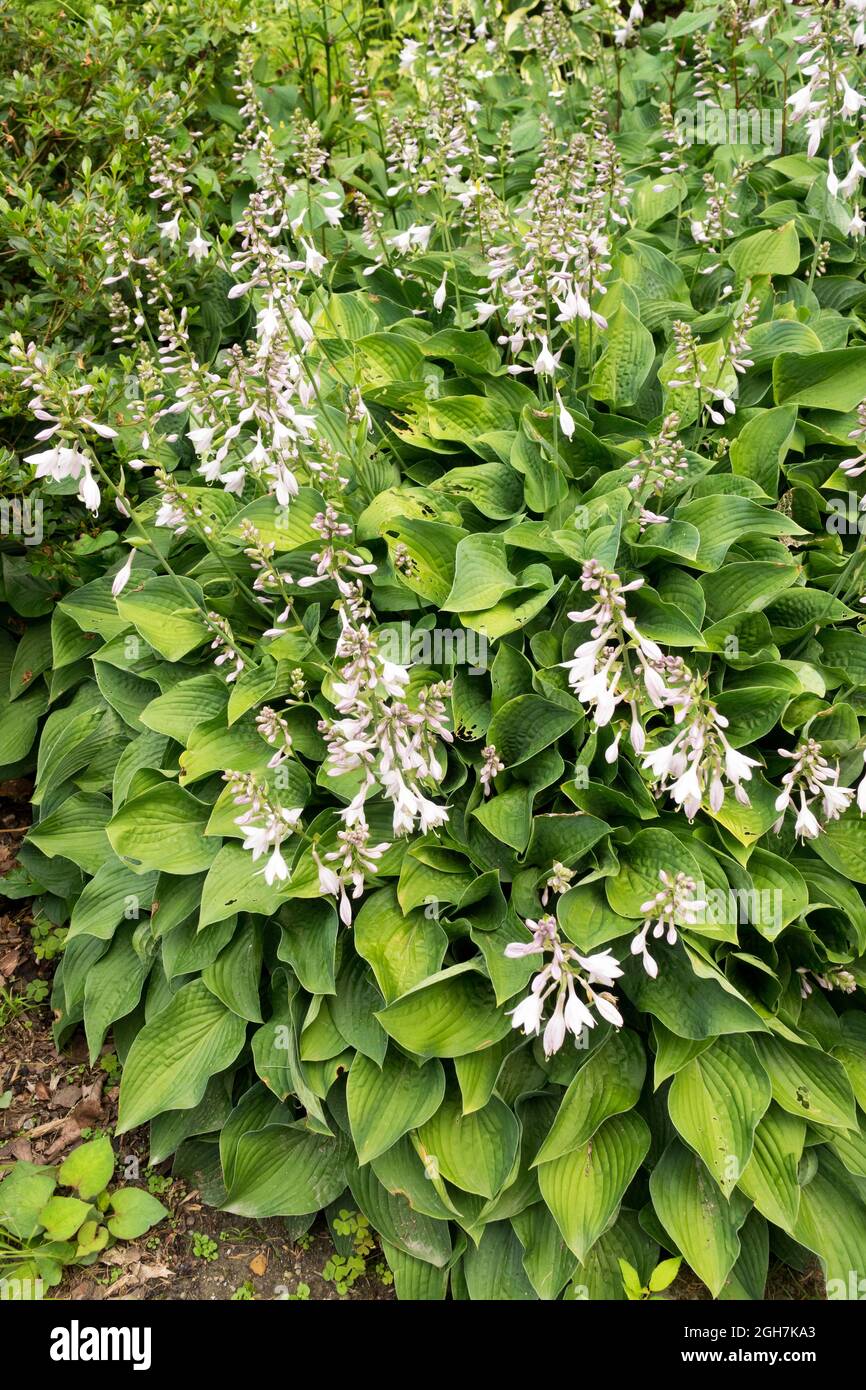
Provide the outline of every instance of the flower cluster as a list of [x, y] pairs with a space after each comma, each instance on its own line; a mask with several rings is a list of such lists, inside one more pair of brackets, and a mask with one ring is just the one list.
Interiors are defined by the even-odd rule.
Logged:
[[794, 750], [778, 749], [780, 756], [791, 760], [791, 766], [781, 779], [783, 789], [775, 801], [775, 808], [780, 814], [774, 828], [778, 834], [789, 806], [796, 810], [795, 833], [799, 839], [811, 839], [820, 834], [827, 822], [838, 819], [850, 805], [855, 795], [855, 790], [839, 786], [840, 767], [838, 763], [832, 763], [823, 756], [821, 743], [810, 737], [802, 740]]
[[695, 897], [697, 882], [681, 871], [673, 875], [664, 870], [659, 870], [658, 876], [662, 886], [654, 896], [642, 904], [639, 910], [646, 915], [641, 928], [632, 939], [630, 950], [632, 955], [641, 955], [645, 972], [652, 978], [657, 978], [659, 969], [658, 963], [650, 953], [647, 943], [648, 935], [657, 940], [665, 939], [668, 945], [675, 945], [678, 938], [678, 926], [693, 926], [699, 919], [699, 914], [707, 905], [706, 901]]
[[[617, 1028], [623, 1027], [623, 1022], [615, 997], [610, 991], [623, 972], [609, 951], [584, 956], [560, 938], [556, 917], [546, 915], [537, 921], [528, 918], [525, 925], [532, 935], [532, 941], [509, 943], [504, 952], [508, 959], [519, 959], [532, 955], [552, 956], [532, 980], [529, 995], [511, 1011], [512, 1027], [521, 1029], [527, 1036], [539, 1034], [547, 1002], [553, 999], [553, 1009], [544, 1028], [543, 1045], [546, 1056], [550, 1057], [561, 1048], [569, 1031], [579, 1042], [585, 1029], [595, 1027], [597, 1020], [592, 1011]], [[596, 984], [603, 987], [600, 992], [595, 989]]]
[[734, 748], [725, 734], [729, 722], [706, 693], [703, 678], [694, 676], [679, 659], [668, 659], [671, 682], [676, 688], [669, 702], [673, 707], [676, 733], [669, 741], [643, 753], [643, 767], [650, 772], [658, 789], [668, 791], [675, 804], [681, 807], [689, 820], [693, 819], [705, 802], [714, 813], [721, 809], [728, 787], [732, 788], [736, 800], [746, 807], [751, 804], [744, 783], [750, 781], [759, 762]]
[[[569, 682], [579, 700], [593, 709], [593, 721], [599, 728], [608, 725], [620, 703], [628, 704], [631, 714], [630, 737], [634, 751], [641, 752], [644, 746], [644, 734], [640, 716], [640, 706], [645, 698], [655, 709], [662, 709], [672, 696], [661, 670], [662, 652], [656, 643], [643, 636], [627, 612], [625, 595], [640, 588], [644, 582], [642, 577], [623, 584], [618, 574], [606, 570], [597, 560], [588, 560], [583, 566], [581, 585], [584, 592], [592, 594], [595, 600], [588, 609], [568, 613], [571, 622], [591, 624], [590, 636], [578, 645], [572, 658], [561, 665], [568, 671]], [[620, 733], [607, 756], [610, 762], [615, 761]]]
[[266, 782], [258, 780], [253, 774], [227, 770], [223, 775], [235, 805], [247, 807], [234, 821], [244, 832], [243, 849], [251, 851], [254, 862], [268, 853], [268, 860], [262, 871], [266, 882], [270, 886], [288, 879], [290, 870], [281, 850], [284, 841], [298, 830], [303, 808], [284, 808], [275, 797], [273, 792]]

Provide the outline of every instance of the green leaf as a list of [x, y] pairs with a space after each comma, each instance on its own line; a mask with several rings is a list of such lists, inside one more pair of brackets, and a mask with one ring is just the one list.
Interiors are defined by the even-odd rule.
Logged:
[[110, 1139], [105, 1134], [86, 1142], [74, 1149], [61, 1165], [57, 1175], [58, 1182], [64, 1186], [77, 1188], [80, 1198], [91, 1199], [99, 1195], [107, 1186], [114, 1172], [115, 1160]]
[[769, 1075], [772, 1086], [773, 1099], [786, 1111], [812, 1123], [840, 1129], [856, 1129], [855, 1103], [850, 1083], [841, 1063], [815, 1047], [794, 1044], [772, 1034], [754, 1038], [759, 1059]]
[[402, 1046], [421, 1056], [456, 1057], [493, 1045], [508, 1033], [511, 1021], [496, 1007], [490, 985], [470, 960], [431, 976], [376, 1015], [386, 1032]]
[[536, 1296], [524, 1270], [522, 1246], [510, 1223], [502, 1220], [486, 1226], [477, 1247], [470, 1244], [464, 1257], [464, 1272], [469, 1298], [478, 1301], [529, 1301]]
[[604, 336], [605, 350], [594, 366], [590, 383], [590, 395], [596, 400], [605, 402], [615, 410], [633, 405], [652, 366], [655, 355], [655, 347], [652, 335], [623, 302], [609, 319], [607, 330]]
[[832, 1157], [825, 1148], [819, 1152], [818, 1172], [801, 1188], [799, 1216], [794, 1230], [794, 1239], [819, 1255], [825, 1276], [828, 1297], [832, 1299], [859, 1299], [862, 1295], [863, 1251], [866, 1247], [866, 1213], [856, 1183]]
[[349, 1121], [359, 1164], [365, 1164], [391, 1147], [403, 1134], [422, 1125], [439, 1108], [445, 1089], [444, 1072], [440, 1062], [432, 1060], [420, 1067], [394, 1048], [389, 1048], [381, 1069], [361, 1053], [356, 1054], [349, 1073], [346, 1095]]
[[151, 968], [151, 958], [147, 955], [143, 960], [134, 947], [135, 920], [124, 923], [115, 936], [107, 952], [92, 966], [87, 976], [84, 999], [84, 1020], [91, 1065], [95, 1064], [110, 1024], [128, 1015], [138, 1004], [143, 987]]
[[39, 1214], [39, 1222], [44, 1227], [47, 1238], [53, 1241], [67, 1241], [77, 1232], [93, 1209], [91, 1203], [73, 1197], [55, 1196], [51, 1197]]
[[771, 1085], [766, 1072], [759, 1062], [752, 1040], [742, 1034], [719, 1038], [677, 1073], [670, 1088], [668, 1101], [670, 1118], [684, 1140], [699, 1153], [725, 1195], [729, 1196], [738, 1182], [751, 1156], [755, 1129], [771, 1102]]
[[714, 1297], [718, 1296], [740, 1253], [739, 1230], [749, 1210], [748, 1203], [735, 1194], [730, 1201], [725, 1199], [701, 1160], [675, 1139], [668, 1146], [650, 1176], [650, 1190], [654, 1208], [662, 1225], [695, 1273], [707, 1286]]
[[508, 701], [494, 714], [487, 732], [487, 741], [495, 746], [501, 759], [508, 768], [514, 768], [543, 750], [573, 726], [576, 718], [571, 711], [533, 694], [525, 694]]
[[169, 1215], [168, 1210], [154, 1196], [140, 1188], [130, 1187], [118, 1190], [112, 1194], [110, 1205], [111, 1214], [106, 1223], [111, 1234], [121, 1240], [136, 1240]]
[[764, 275], [794, 275], [798, 269], [800, 257], [799, 240], [793, 219], [779, 227], [761, 231], [738, 240], [728, 254], [728, 261], [734, 270], [738, 283]]
[[228, 1066], [237, 1057], [245, 1040], [246, 1024], [222, 1004], [199, 978], [182, 987], [163, 1010], [145, 1024], [134, 1040], [124, 1066], [120, 1089], [118, 1134], [124, 1133], [165, 1110], [192, 1108], [202, 1099], [209, 1077]]
[[253, 1022], [262, 1022], [259, 997], [262, 956], [262, 936], [252, 922], [241, 925], [213, 963], [203, 970], [202, 979], [209, 989], [238, 1017]]
[[[240, 912], [272, 916], [285, 895], [279, 881], [269, 886], [264, 880], [263, 868], [254, 862], [249, 851], [245, 851], [239, 843], [233, 841], [222, 844], [210, 865], [201, 894], [199, 929], [224, 920]], [[218, 844], [215, 839], [207, 843]]]
[[797, 408], [792, 405], [763, 410], [746, 424], [731, 446], [730, 453], [732, 470], [735, 474], [754, 479], [769, 496], [776, 497], [780, 470], [790, 444], [797, 418]]
[[242, 1135], [237, 1146], [226, 1196], [222, 1209], [240, 1216], [260, 1220], [275, 1216], [305, 1215], [327, 1206], [341, 1194], [345, 1186], [345, 1141], [285, 1125], [267, 1124]]
[[187, 791], [170, 781], [155, 786], [126, 802], [115, 814], [107, 828], [108, 839], [116, 854], [130, 866], [141, 871], [156, 870], [177, 875], [190, 875], [209, 867], [217, 854], [219, 841], [204, 837], [210, 809]]
[[50, 858], [60, 855], [76, 864], [88, 874], [94, 875], [111, 856], [112, 846], [105, 831], [111, 816], [111, 805], [107, 798], [97, 794], [77, 793], [68, 797], [29, 832], [28, 841]]
[[797, 354], [782, 354], [775, 359], [773, 366], [773, 382], [774, 398], [777, 405], [811, 406], [826, 410], [845, 412], [854, 410], [866, 394], [866, 346], [858, 346], [804, 356]]
[[605, 1229], [649, 1149], [650, 1133], [644, 1121], [632, 1111], [606, 1120], [588, 1143], [540, 1166], [538, 1179], [543, 1198], [555, 1219], [570, 1250], [582, 1261]]
[[[452, 1257], [451, 1241], [447, 1221], [433, 1219], [412, 1207], [403, 1192], [390, 1192], [378, 1178], [370, 1164], [354, 1170], [347, 1175], [353, 1200], [383, 1239], [409, 1255], [441, 1269], [447, 1266]], [[433, 1185], [424, 1177], [420, 1180], [430, 1189]]]
[[117, 600], [118, 611], [125, 624], [131, 623], [150, 646], [169, 661], [177, 661], [212, 637], [212, 632], [202, 618], [203, 596], [199, 585], [190, 579], [156, 576], [146, 580], [137, 588], [127, 588]]
[[491, 1199], [498, 1194], [514, 1163], [519, 1141], [519, 1127], [510, 1109], [494, 1095], [482, 1109], [463, 1115], [459, 1092], [450, 1093], [436, 1112], [418, 1130], [419, 1151], [425, 1164], [462, 1190]]
[[752, 1155], [738, 1182], [740, 1189], [754, 1202], [756, 1209], [770, 1221], [791, 1233], [796, 1223], [800, 1198], [798, 1171], [806, 1133], [805, 1123], [773, 1103], [755, 1130]]
[[391, 1003], [436, 972], [441, 965], [447, 944], [447, 938], [441, 926], [422, 909], [404, 913], [399, 905], [396, 888], [390, 887], [367, 896], [355, 919], [354, 928], [355, 945], [359, 955], [369, 963], [386, 1001]]
[[696, 973], [694, 958], [679, 944], [673, 948], [665, 947], [664, 962], [657, 979], [651, 980], [639, 962], [633, 959], [627, 965], [622, 987], [635, 1006], [652, 1014], [674, 1033], [685, 1039], [704, 1039], [724, 1034], [753, 1032], [763, 1027], [759, 1016], [720, 973], [705, 965], [703, 975]]
[[56, 1170], [51, 1167], [35, 1164], [27, 1160], [18, 1160], [0, 1185], [0, 1225], [5, 1226], [13, 1236], [22, 1241], [30, 1240], [40, 1228], [39, 1215], [53, 1193], [56, 1183]]
[[637, 1034], [627, 1029], [612, 1032], [602, 1044], [594, 1049], [569, 1086], [562, 1100], [554, 1122], [534, 1161], [533, 1166], [551, 1161], [587, 1143], [602, 1123], [611, 1116], [631, 1109], [639, 1099], [646, 1068], [646, 1057], [644, 1047]]

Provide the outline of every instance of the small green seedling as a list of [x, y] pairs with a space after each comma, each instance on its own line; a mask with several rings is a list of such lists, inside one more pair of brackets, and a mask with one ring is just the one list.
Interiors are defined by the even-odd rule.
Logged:
[[646, 1285], [643, 1285], [639, 1274], [629, 1262], [622, 1258], [618, 1260], [622, 1276], [623, 1287], [629, 1301], [666, 1301], [661, 1298], [662, 1292], [670, 1286], [678, 1274], [681, 1263], [681, 1257], [674, 1257], [663, 1261], [655, 1267]]

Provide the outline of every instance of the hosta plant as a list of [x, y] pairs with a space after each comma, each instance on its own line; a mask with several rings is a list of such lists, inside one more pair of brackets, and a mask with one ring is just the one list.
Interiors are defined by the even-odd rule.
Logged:
[[[113, 327], [107, 361], [70, 360], [20, 335], [8, 361], [34, 416], [27, 465], [123, 526], [124, 559], [62, 599], [41, 631], [62, 682], [42, 730], [25, 870], [70, 927], [54, 994], [60, 1043], [82, 1022], [94, 1058], [111, 1028], [123, 1064], [118, 1132], [149, 1123], [152, 1163], [168, 1159], [216, 1205], [247, 1219], [358, 1210], [378, 1234], [401, 1298], [624, 1299], [623, 1261], [642, 1297], [660, 1260], [682, 1258], [716, 1298], [762, 1298], [770, 1256], [802, 1269], [818, 1258], [830, 1297], [855, 1297], [866, 1272], [866, 821], [866, 664], [860, 515], [866, 422], [866, 341], [856, 145], [841, 181], [831, 159], [856, 136], [862, 37], [848, 11], [728, 4], [641, 26], [642, 7], [440, 7], [431, 21], [335, 17], [326, 71], [301, 43], [320, 21], [297, 11], [294, 85], [266, 34], [246, 42], [213, 110], [237, 132], [217, 204], [205, 213], [187, 174], [198, 157], [190, 130], [152, 154], [153, 213], [104, 228], [99, 265]], [[782, 144], [691, 143], [676, 115], [711, 96], [736, 115], [742, 99], [727, 70], [767, 107], [789, 102]]]

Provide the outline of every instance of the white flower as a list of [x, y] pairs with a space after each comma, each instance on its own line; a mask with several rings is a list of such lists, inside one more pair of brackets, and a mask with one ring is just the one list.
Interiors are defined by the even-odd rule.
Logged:
[[553, 354], [549, 349], [547, 336], [543, 334], [538, 337], [541, 346], [533, 364], [533, 369], [537, 375], [554, 375], [562, 353]]
[[624, 973], [609, 950], [586, 957], [578, 954], [576, 958], [581, 967], [588, 972], [590, 983], [600, 983], [609, 988], [613, 986], [615, 979], [619, 978]]
[[70, 447], [59, 445], [54, 448], [26, 456], [24, 461], [36, 465], [35, 479], [49, 477], [56, 481], [62, 481], [68, 478], [79, 479], [83, 468], [91, 466], [88, 456], [76, 444]]
[[855, 116], [866, 101], [866, 98], [850, 86], [844, 73], [840, 71], [839, 76], [843, 91], [843, 97], [841, 111], [846, 116]]
[[271, 886], [276, 881], [285, 881], [289, 875], [289, 869], [282, 854], [278, 843], [274, 848], [272, 853], [264, 870], [265, 883]]
[[624, 1021], [621, 1014], [615, 1004], [603, 994], [595, 995], [594, 1004], [602, 1018], [616, 1028], [622, 1028]]
[[187, 432], [187, 437], [192, 443], [196, 453], [201, 456], [207, 453], [211, 446], [215, 433], [215, 427], [206, 427], [202, 426], [193, 428]]
[[94, 513], [98, 512], [101, 499], [100, 489], [91, 472], [89, 463], [85, 463], [83, 475], [79, 483], [78, 495], [80, 500], [87, 509]]
[[565, 437], [570, 440], [573, 436], [575, 431], [575, 422], [573, 417], [564, 404], [558, 390], [556, 393], [556, 401], [559, 408], [558, 422], [559, 428]]
[[805, 795], [801, 795], [801, 802], [795, 825], [795, 834], [800, 838], [815, 838], [821, 833], [821, 827], [817, 819], [809, 808], [805, 800]]
[[113, 579], [111, 591], [113, 597], [117, 598], [126, 586], [130, 578], [135, 551], [130, 549], [127, 559], [122, 567], [116, 574]]
[[521, 1029], [527, 1037], [539, 1032], [543, 1010], [543, 1001], [539, 995], [530, 993], [514, 1010], [509, 1011], [512, 1021], [512, 1027]]
[[304, 251], [305, 255], [305, 269], [314, 276], [320, 276], [327, 263], [327, 258], [318, 251], [313, 245], [302, 238], [300, 244]]
[[209, 252], [211, 244], [204, 237], [200, 229], [197, 229], [194, 236], [187, 244], [187, 256], [197, 263], [206, 258]]
[[447, 272], [444, 272], [440, 283], [433, 296], [433, 306], [437, 312], [441, 312], [445, 304], [447, 291]]
[[567, 1028], [564, 1011], [564, 1004], [559, 1001], [545, 1028], [543, 1036], [543, 1047], [545, 1054], [548, 1058], [560, 1049], [565, 1039]]
[[399, 72], [403, 74], [407, 74], [411, 73], [418, 58], [421, 48], [421, 44], [419, 40], [409, 38], [404, 40], [403, 47], [399, 56]]
[[180, 237], [179, 211], [171, 218], [165, 221], [157, 223], [162, 238], [167, 240], [172, 245], [176, 244]]

